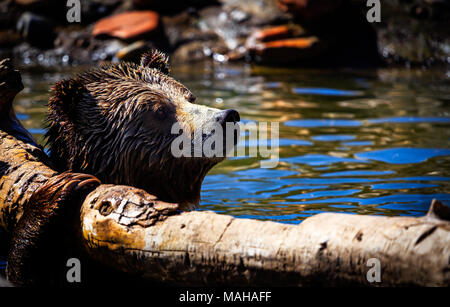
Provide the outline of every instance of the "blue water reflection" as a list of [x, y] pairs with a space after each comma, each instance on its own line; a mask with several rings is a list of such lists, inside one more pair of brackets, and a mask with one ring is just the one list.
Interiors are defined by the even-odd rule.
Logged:
[[365, 161], [352, 158], [336, 157], [328, 155], [318, 154], [307, 154], [307, 155], [291, 157], [289, 158], [284, 158], [280, 159], [280, 161], [299, 164], [305, 164], [313, 166], [318, 166], [329, 165], [337, 163], [349, 163], [353, 162], [360, 163], [368, 163]]
[[450, 149], [440, 149], [418, 148], [390, 148], [388, 149], [376, 150], [367, 152], [363, 152], [355, 154], [356, 157], [360, 159], [368, 159], [393, 164], [403, 164], [418, 163], [423, 162], [433, 157], [450, 155]]
[[387, 123], [450, 123], [450, 117], [394, 117], [392, 118], [371, 119], [367, 121], [372, 124]]
[[346, 141], [353, 140], [357, 137], [353, 135], [318, 135], [316, 136], [311, 137], [312, 140], [319, 141], [325, 141], [323, 142], [330, 141]]
[[302, 127], [307, 127], [311, 128], [318, 127], [357, 127], [362, 125], [362, 122], [354, 120], [336, 119], [305, 119], [301, 120], [294, 120], [288, 121], [284, 123], [285, 126]]
[[294, 88], [293, 91], [296, 94], [316, 95], [331, 96], [360, 96], [364, 94], [364, 92], [362, 91], [350, 90], [346, 90], [327, 88]]

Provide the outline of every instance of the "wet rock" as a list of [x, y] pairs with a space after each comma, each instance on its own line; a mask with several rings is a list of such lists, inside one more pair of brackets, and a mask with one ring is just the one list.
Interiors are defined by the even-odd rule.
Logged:
[[289, 24], [273, 27], [258, 29], [251, 34], [245, 43], [245, 47], [247, 52], [253, 60], [259, 63], [272, 64], [299, 64], [316, 56], [321, 52], [324, 47], [315, 36], [308, 35], [304, 29], [298, 25]]
[[54, 30], [55, 25], [54, 22], [42, 16], [28, 12], [25, 12], [18, 20], [16, 28], [18, 33], [20, 33], [21, 37], [32, 45], [42, 48], [48, 48], [53, 47], [53, 43], [56, 37]]
[[16, 32], [12, 30], [0, 30], [0, 46], [2, 46], [2, 48], [6, 48], [14, 46], [21, 42], [21, 39], [20, 35]]
[[202, 42], [198, 41], [194, 41], [183, 45], [174, 52], [171, 57], [171, 63], [178, 64], [198, 62], [207, 59], [212, 59], [219, 62], [224, 62], [228, 60], [227, 56], [225, 55], [228, 51], [228, 49], [224, 42], [216, 41], [210, 41]]
[[55, 41], [55, 47], [52, 49], [44, 50], [31, 46], [27, 43], [20, 44], [13, 49], [13, 58], [17, 64], [29, 66], [61, 66], [87, 64], [92, 64], [104, 61], [112, 61], [116, 59], [116, 53], [127, 45], [119, 39], [96, 39], [91, 36], [89, 30], [71, 30], [65, 29], [58, 33], [58, 36]]
[[217, 4], [217, 0], [173, 0], [169, 1], [153, 0], [132, 0], [134, 8], [139, 9], [149, 9], [154, 10], [162, 14], [168, 15], [172, 15], [180, 12], [189, 8], [194, 8], [196, 9]]
[[294, 16], [294, 22], [302, 27], [298, 30], [282, 27], [261, 30], [253, 33], [246, 42], [246, 46], [255, 61], [268, 64], [278, 64], [323, 67], [345, 66], [352, 67], [359, 67], [376, 66], [381, 63], [378, 55], [376, 33], [363, 14], [359, 3], [327, 0], [310, 1], [304, 0], [277, 0], [280, 7]]
[[89, 31], [80, 30], [76, 30], [72, 31], [67, 29], [59, 31], [54, 43], [55, 47], [64, 49], [69, 50], [72, 48], [82, 48], [89, 49], [92, 41]]
[[116, 39], [112, 39], [112, 40], [103, 41], [99, 42], [98, 41], [93, 50], [91, 58], [91, 61], [95, 62], [102, 61], [107, 61], [116, 60], [116, 56], [119, 51], [124, 48], [124, 43], [121, 41]]
[[66, 22], [66, 9], [67, 9], [66, 5], [67, 1], [59, 0], [14, 0], [15, 6], [16, 7], [23, 12], [26, 11], [34, 13], [51, 19], [60, 22]]
[[[64, 51], [59, 48], [44, 50], [38, 48], [33, 46], [26, 42], [24, 42], [14, 47], [13, 52], [12, 50], [14, 62], [16, 65], [29, 66], [62, 66], [64, 62], [63, 57], [65, 56]], [[65, 59], [69, 60], [67, 57]]]
[[225, 42], [229, 50], [233, 50], [244, 44], [246, 38], [251, 32], [252, 28], [245, 24], [238, 24], [232, 19], [230, 15], [232, 11], [228, 11], [224, 10], [220, 7], [209, 7], [200, 11], [198, 25], [199, 29], [205, 32], [207, 31], [215, 33], [219, 38]]
[[225, 56], [226, 56], [226, 60], [230, 62], [237, 61], [246, 60], [247, 56], [248, 56], [246, 48], [243, 46], [240, 47], [234, 50], [229, 51]]
[[279, 7], [284, 11], [293, 15], [294, 19], [307, 29], [311, 33], [318, 36], [329, 45], [329, 51], [326, 55], [330, 62], [340, 62], [355, 66], [372, 66], [381, 64], [380, 56], [389, 64], [415, 65], [428, 66], [441, 63], [449, 64], [448, 56], [450, 45], [447, 22], [450, 17], [450, 5], [449, 1], [433, 0], [413, 0], [407, 1], [395, 0], [382, 2], [381, 22], [370, 24], [366, 18], [367, 8], [364, 1], [358, 2], [348, 2], [329, 0], [276, 0]]
[[117, 59], [123, 61], [138, 63], [139, 63], [141, 58], [142, 54], [153, 48], [154, 48], [154, 46], [151, 42], [141, 41], [137, 41], [120, 49], [116, 54]]
[[157, 30], [159, 23], [159, 15], [153, 11], [133, 11], [104, 18], [97, 22], [94, 27], [92, 33], [93, 36], [101, 36], [99, 35], [114, 37], [126, 40], [139, 38], [151, 34]]
[[59, 35], [57, 40], [55, 41], [55, 45], [62, 50], [64, 50], [65, 54], [69, 55], [70, 62], [73, 64], [78, 63], [93, 63], [98, 61], [113, 60], [119, 50], [125, 47], [126, 43], [122, 42], [121, 40], [113, 38], [107, 39], [97, 39], [92, 37], [88, 31], [65, 31]]
[[49, 5], [47, 4], [51, 1], [45, 0], [14, 0], [14, 2], [18, 5], [26, 7], [39, 6]]
[[381, 22], [374, 25], [377, 32], [379, 52], [387, 63], [392, 65], [421, 66], [443, 65], [450, 66], [449, 54], [450, 46], [450, 39], [448, 27], [448, 21], [450, 18], [450, 3], [446, 1], [431, 0], [427, 1], [406, 1], [394, 0], [383, 2], [381, 13]]
[[247, 1], [221, 0], [222, 6], [207, 7], [198, 12], [198, 20], [197, 25], [200, 30], [204, 32], [208, 31], [216, 34], [219, 40], [225, 44], [227, 52], [221, 53], [214, 57], [217, 61], [242, 59], [246, 57], [245, 50], [245, 43], [249, 35], [256, 29], [264, 25], [269, 25], [288, 20], [287, 15], [280, 11], [272, 0], [251, 0]]
[[198, 15], [186, 11], [179, 14], [172, 16], [165, 16], [162, 18], [164, 26], [164, 30], [170, 44], [172, 50], [176, 49], [181, 45], [195, 41], [209, 41], [218, 39], [217, 35], [214, 31], [210, 30], [202, 30], [197, 26], [198, 22]]
[[16, 26], [17, 20], [20, 16], [22, 13], [13, 2], [9, 1], [0, 1], [0, 29], [11, 30], [9, 29], [14, 29]]
[[315, 58], [317, 55], [321, 54], [324, 48], [317, 37], [311, 36], [313, 37], [299, 38], [294, 38], [257, 43], [248, 47], [250, 54], [256, 62], [271, 64], [284, 64], [288, 63], [306, 65], [310, 60]]
[[81, 24], [89, 24], [109, 15], [110, 15], [122, 4], [123, 0], [91, 0], [87, 1], [81, 1]]
[[237, 23], [241, 23], [243, 21], [247, 21], [249, 24], [257, 26], [271, 24], [287, 20], [287, 15], [282, 12], [277, 6], [274, 0], [250, 0], [246, 1], [234, 0], [220, 0], [224, 7], [224, 11], [230, 12], [230, 16], [233, 21]]
[[298, 37], [305, 34], [305, 30], [299, 25], [289, 24], [291, 25], [284, 25], [256, 30], [249, 36], [248, 40], [248, 44], [252, 44], [254, 42], [264, 42], [294, 37]]

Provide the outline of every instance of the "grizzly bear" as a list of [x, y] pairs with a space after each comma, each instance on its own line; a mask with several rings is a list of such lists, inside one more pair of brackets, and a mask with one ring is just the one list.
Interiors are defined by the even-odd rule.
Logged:
[[[168, 58], [161, 52], [153, 50], [143, 56], [140, 65], [125, 62], [104, 65], [81, 74], [73, 78], [56, 83], [52, 89], [49, 101], [49, 112], [47, 117], [48, 129], [46, 136], [51, 158], [58, 170], [85, 173], [96, 176], [104, 183], [128, 185], [143, 189], [164, 201], [178, 203], [182, 210], [193, 208], [199, 204], [201, 184], [207, 172], [216, 164], [224, 159], [225, 154], [211, 157], [203, 156], [174, 156], [171, 150], [171, 145], [178, 135], [171, 133], [175, 124], [191, 132], [191, 137], [195, 138], [193, 131], [206, 130], [216, 124], [236, 123], [240, 120], [238, 112], [234, 110], [221, 110], [201, 105], [195, 103], [196, 97], [184, 86], [169, 76]], [[206, 142], [208, 135], [200, 134], [201, 142]], [[237, 138], [234, 134], [232, 147], [236, 144]], [[230, 148], [228, 143], [224, 151]]]

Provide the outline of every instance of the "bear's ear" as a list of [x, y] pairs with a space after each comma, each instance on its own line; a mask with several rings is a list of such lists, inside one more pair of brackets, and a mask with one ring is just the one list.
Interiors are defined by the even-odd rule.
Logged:
[[83, 83], [77, 78], [73, 79], [63, 80], [56, 83], [51, 90], [51, 94], [48, 105], [50, 113], [53, 113], [63, 117], [70, 117], [75, 107], [81, 98], [85, 89]]
[[76, 107], [86, 91], [86, 89], [82, 81], [77, 78], [74, 79], [63, 80], [55, 84], [52, 89], [48, 104], [48, 111], [46, 120], [47, 126], [46, 141], [47, 145], [50, 149], [50, 156], [54, 163], [61, 169], [67, 169], [71, 168], [74, 160], [77, 156], [79, 152], [79, 141], [78, 132], [76, 121], [77, 117], [76, 112]]
[[140, 65], [144, 67], [154, 68], [157, 69], [166, 74], [168, 74], [170, 69], [169, 67], [168, 60], [169, 60], [167, 56], [163, 53], [155, 49], [153, 49], [147, 52], [142, 56]]

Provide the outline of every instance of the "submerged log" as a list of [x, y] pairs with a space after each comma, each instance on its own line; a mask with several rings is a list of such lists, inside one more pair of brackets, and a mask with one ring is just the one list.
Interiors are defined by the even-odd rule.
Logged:
[[[450, 286], [450, 209], [437, 201], [433, 201], [428, 215], [423, 217], [387, 217], [324, 213], [308, 218], [299, 225], [292, 225], [235, 218], [210, 212], [178, 212], [177, 205], [162, 202], [142, 190], [127, 186], [99, 185], [92, 187], [92, 191], [79, 201], [79, 209], [75, 210], [75, 228], [79, 234], [74, 244], [82, 246], [92, 259], [120, 271], [139, 276], [146, 279], [185, 285], [280, 285], [284, 286], [325, 285], [390, 285]], [[67, 175], [57, 173], [40, 147], [17, 125], [13, 130], [10, 123], [21, 124], [17, 121], [12, 120], [10, 106], [14, 95], [1, 95], [0, 102], [1, 115], [0, 130], [0, 227], [8, 233], [13, 234], [24, 211], [40, 196], [56, 183], [60, 185], [60, 177]], [[7, 63], [0, 61], [0, 92], [9, 84], [1, 73]], [[68, 175], [73, 181], [83, 175]], [[65, 200], [55, 196], [56, 201]], [[21, 236], [11, 235], [17, 240]]]

